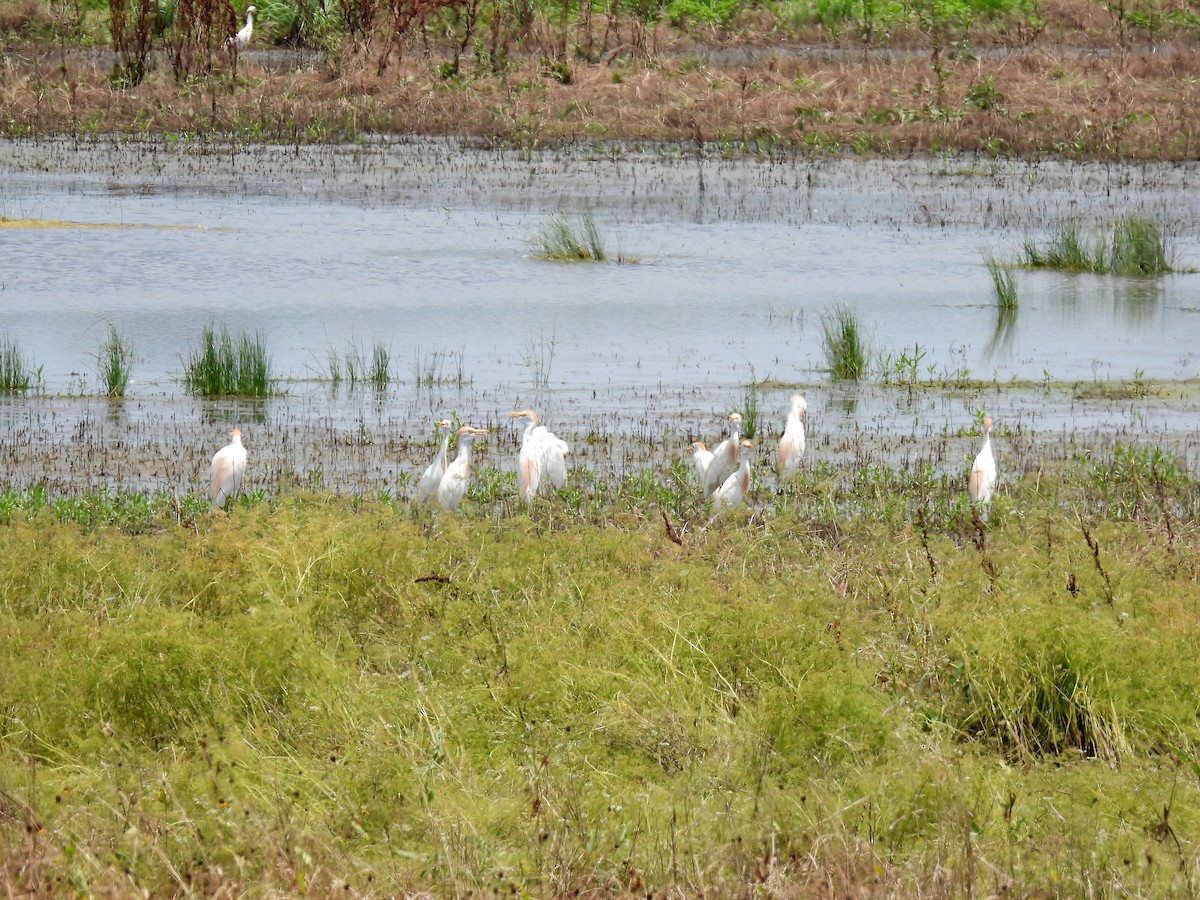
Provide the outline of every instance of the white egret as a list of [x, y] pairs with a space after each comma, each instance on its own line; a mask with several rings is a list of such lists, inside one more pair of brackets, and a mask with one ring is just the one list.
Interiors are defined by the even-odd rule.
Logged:
[[791, 408], [778, 449], [778, 469], [781, 478], [788, 478], [795, 474], [805, 451], [806, 441], [803, 419], [807, 406], [806, 400], [799, 394], [792, 394], [791, 399]]
[[554, 487], [563, 488], [566, 482], [566, 457], [570, 452], [569, 446], [546, 428], [538, 423], [538, 416], [532, 409], [510, 412], [510, 418], [529, 420], [524, 432], [518, 459], [518, 490], [520, 498], [528, 503], [532, 501], [544, 479], [549, 481]]
[[968, 480], [968, 495], [971, 502], [986, 507], [990, 503], [997, 480], [997, 469], [991, 446], [990, 431], [993, 419], [985, 417], [983, 423], [985, 435], [982, 445], [974, 461]]
[[713, 452], [709, 451], [705, 443], [701, 441], [696, 441], [691, 444], [692, 454], [692, 463], [702, 490], [705, 485], [707, 470], [713, 458]]
[[247, 465], [247, 453], [241, 441], [241, 430], [235, 427], [231, 432], [231, 442], [217, 451], [212, 460], [210, 475], [210, 494], [213, 508], [223, 509], [228, 499], [237, 495]]
[[447, 468], [447, 456], [451, 424], [450, 420], [444, 419], [435, 423], [435, 435], [443, 433], [440, 448], [433, 460], [424, 471], [419, 480], [413, 498], [414, 502], [424, 502], [434, 497], [437, 492]]
[[226, 40], [226, 47], [235, 48], [239, 52], [245, 50], [249, 44], [253, 35], [253, 17], [256, 12], [256, 8], [252, 5], [247, 8], [245, 24], [235, 35]]
[[471, 468], [471, 445], [477, 438], [487, 434], [487, 430], [463, 426], [456, 432], [456, 441], [457, 453], [455, 458], [447, 467], [436, 490], [436, 499], [441, 506], [449, 510], [456, 510], [467, 490], [472, 473]]
[[711, 496], [738, 467], [738, 457], [741, 415], [734, 411], [727, 418], [729, 425], [729, 436], [713, 449], [713, 458], [707, 467], [704, 483], [704, 496]]
[[742, 503], [748, 493], [750, 484], [750, 457], [753, 446], [752, 442], [744, 439], [740, 444], [740, 463], [736, 471], [727, 477], [713, 494], [713, 512], [717, 513]]

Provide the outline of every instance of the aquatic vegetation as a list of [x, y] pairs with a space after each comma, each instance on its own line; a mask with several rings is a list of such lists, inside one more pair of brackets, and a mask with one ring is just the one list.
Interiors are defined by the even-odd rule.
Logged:
[[376, 341], [374, 345], [371, 364], [367, 380], [378, 389], [386, 388], [391, 379], [391, 373], [390, 352], [387, 346], [381, 341]]
[[1022, 263], [1030, 267], [1082, 272], [1096, 272], [1099, 265], [1095, 253], [1086, 246], [1086, 241], [1077, 222], [1066, 222], [1057, 226], [1043, 245], [1039, 245], [1031, 239], [1026, 239], [1023, 245]]
[[821, 317], [822, 347], [826, 362], [826, 369], [835, 380], [859, 380], [866, 375], [869, 356], [868, 346], [857, 315], [854, 310], [844, 305], [838, 305]]
[[993, 295], [997, 309], [1006, 312], [1015, 311], [1018, 307], [1018, 290], [1015, 275], [1011, 269], [998, 262], [990, 253], [985, 255], [985, 265], [989, 274], [993, 290]]
[[207, 397], [233, 396], [254, 397], [268, 397], [273, 389], [269, 357], [262, 337], [257, 331], [252, 335], [242, 331], [234, 338], [223, 324], [218, 331], [211, 326], [204, 326], [198, 347], [193, 348], [186, 362], [183, 380], [187, 389], [197, 395]]
[[17, 341], [6, 332], [0, 334], [0, 392], [19, 392], [28, 390], [36, 381], [38, 373], [22, 352]]
[[758, 431], [759, 391], [753, 368], [751, 368], [749, 381], [744, 388], [741, 407], [737, 410], [741, 416], [741, 436], [750, 439], [755, 439]]
[[119, 333], [113, 324], [109, 322], [107, 337], [100, 350], [97, 360], [99, 381], [103, 387], [105, 395], [114, 398], [124, 397], [129, 383], [133, 361], [133, 348]]
[[1113, 273], [1123, 275], [1156, 275], [1173, 271], [1173, 251], [1156, 223], [1144, 218], [1130, 217], [1119, 221], [1114, 227], [1110, 246], [1109, 267]]
[[1077, 222], [1062, 223], [1054, 229], [1045, 244], [1040, 246], [1028, 238], [1024, 243], [1022, 264], [1035, 268], [1047, 268], [1067, 271], [1125, 275], [1158, 275], [1173, 271], [1173, 252], [1170, 240], [1153, 221], [1139, 217], [1126, 217], [1113, 224], [1109, 239], [1098, 236], [1090, 240], [1083, 234]]
[[577, 262], [605, 262], [608, 256], [591, 211], [570, 217], [562, 213], [554, 213], [535, 239], [535, 255], [546, 260]]
[[470, 383], [471, 379], [465, 374], [464, 363], [464, 349], [453, 351], [443, 348], [423, 352], [419, 347], [415, 350], [411, 373], [413, 383], [423, 387], [434, 387], [440, 385], [454, 385], [460, 387]]

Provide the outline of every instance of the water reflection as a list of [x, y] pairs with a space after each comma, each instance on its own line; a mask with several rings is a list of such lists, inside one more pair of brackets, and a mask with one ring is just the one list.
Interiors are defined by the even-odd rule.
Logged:
[[218, 399], [201, 399], [200, 404], [200, 419], [203, 424], [210, 425], [219, 424], [231, 427], [249, 424], [264, 425], [268, 422], [269, 401], [265, 399], [220, 398]]
[[1159, 315], [1165, 293], [1161, 279], [1144, 279], [1114, 278], [1112, 281], [1113, 307], [1115, 314], [1122, 316], [1127, 324], [1142, 326], [1150, 325]]
[[990, 361], [996, 358], [1006, 359], [1010, 356], [1015, 337], [1018, 314], [1018, 307], [1005, 307], [997, 306], [995, 323], [992, 334], [985, 348], [985, 354]]

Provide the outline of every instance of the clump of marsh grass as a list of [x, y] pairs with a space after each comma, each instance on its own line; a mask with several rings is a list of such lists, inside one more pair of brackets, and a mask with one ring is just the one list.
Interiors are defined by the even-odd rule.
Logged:
[[1015, 275], [1009, 268], [1001, 264], [990, 253], [985, 256], [985, 264], [991, 280], [995, 302], [998, 310], [1006, 312], [1015, 311], [1018, 306], [1018, 292]]
[[98, 375], [106, 395], [112, 398], [123, 398], [128, 387], [133, 359], [133, 346], [123, 339], [114, 325], [109, 323], [107, 337], [98, 356]]
[[741, 424], [741, 435], [748, 439], [754, 439], [757, 434], [759, 391], [753, 368], [751, 368], [751, 378], [744, 390], [742, 406], [739, 411], [742, 417]]
[[344, 352], [339, 353], [336, 348], [330, 347], [327, 352], [327, 366], [322, 375], [335, 386], [346, 380], [352, 388], [361, 382], [368, 383], [379, 389], [385, 388], [392, 379], [392, 363], [390, 349], [381, 340], [375, 343], [369, 361], [358, 341], [349, 340]]
[[185, 366], [184, 383], [188, 390], [200, 396], [231, 396], [264, 397], [271, 393], [271, 381], [270, 360], [261, 334], [256, 332], [252, 335], [242, 332], [234, 338], [223, 324], [218, 331], [209, 325], [203, 329], [199, 346], [193, 349]]
[[1137, 275], [1158, 275], [1173, 271], [1173, 253], [1170, 242], [1155, 223], [1142, 217], [1125, 217], [1112, 226], [1111, 235], [1107, 241], [1100, 237], [1088, 242], [1077, 223], [1062, 223], [1055, 228], [1044, 246], [1027, 239], [1024, 243], [1021, 262], [1028, 267], [1100, 274]]
[[869, 350], [857, 315], [854, 310], [844, 305], [837, 305], [821, 319], [822, 345], [827, 365], [827, 370], [835, 380], [858, 380], [866, 374], [869, 356]]
[[418, 348], [415, 354], [412, 367], [413, 383], [419, 386], [430, 387], [440, 384], [451, 384], [461, 387], [471, 381], [464, 371], [464, 350], [450, 351], [446, 349], [434, 350], [424, 353]]
[[22, 352], [15, 339], [6, 332], [0, 335], [0, 392], [18, 392], [28, 390], [35, 381], [37, 372]]
[[1023, 246], [1022, 264], [1034, 268], [1045, 268], [1066, 271], [1089, 272], [1096, 271], [1096, 260], [1095, 253], [1089, 249], [1077, 223], [1065, 222], [1055, 227], [1045, 244], [1039, 245], [1031, 239], [1025, 239]]
[[608, 256], [594, 219], [590, 212], [580, 213], [574, 220], [559, 212], [552, 216], [535, 240], [535, 251], [540, 258], [559, 261], [605, 262]]
[[1173, 271], [1172, 260], [1173, 252], [1158, 226], [1152, 221], [1137, 217], [1129, 217], [1118, 222], [1113, 231], [1109, 263], [1112, 272], [1124, 275], [1153, 275], [1167, 273]]
[[374, 344], [372, 359], [368, 375], [368, 379], [372, 385], [378, 389], [386, 388], [391, 379], [390, 351], [380, 340]]
[[1126, 727], [1105, 684], [1104, 675], [1084, 662], [1082, 648], [1057, 645], [1049, 637], [1044, 644], [1020, 648], [1011, 660], [981, 661], [962, 667], [961, 699], [964, 703], [960, 725], [965, 733], [998, 745], [1009, 755], [1026, 758], [1055, 755], [1070, 751], [1116, 763], [1129, 748]]

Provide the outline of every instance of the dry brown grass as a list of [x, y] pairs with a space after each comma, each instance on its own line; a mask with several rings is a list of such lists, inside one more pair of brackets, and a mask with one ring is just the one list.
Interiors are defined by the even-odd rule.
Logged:
[[[485, 73], [470, 56], [462, 58], [459, 78], [445, 79], [437, 69], [452, 53], [413, 45], [394, 55], [381, 75], [378, 46], [348, 46], [315, 69], [279, 69], [270, 58], [243, 53], [235, 80], [227, 69], [181, 86], [160, 58], [138, 87], [120, 91], [110, 86], [111, 59], [106, 53], [33, 49], [9, 55], [0, 88], [0, 105], [7, 110], [0, 134], [229, 132], [259, 139], [336, 140], [364, 132], [458, 135], [529, 147], [580, 140], [653, 140], [732, 143], [754, 141], [824, 150], [851, 147], [861, 152], [895, 154], [955, 148], [1025, 156], [1048, 152], [1100, 158], [1193, 159], [1200, 144], [1200, 59], [1182, 38], [1127, 51], [1114, 45], [1118, 36], [1095, 7], [1066, 0], [1047, 13], [1048, 26], [1031, 47], [980, 48], [976, 60], [947, 62], [940, 85], [929, 56], [922, 52], [863, 53], [845, 49], [835, 54], [793, 47], [760, 54], [746, 65], [732, 65], [697, 36], [663, 31], [653, 36], [654, 53], [623, 54], [646, 35], [592, 28], [605, 39], [593, 43], [599, 63], [572, 58], [567, 85], [546, 70], [537, 47], [499, 76]], [[972, 90], [989, 83], [994, 101], [988, 109], [969, 102]], [[1075, 28], [1074, 46], [1057, 45], [1046, 36]], [[749, 31], [731, 43], [755, 44]], [[546, 33], [532, 43], [549, 45], [555, 38]]]

